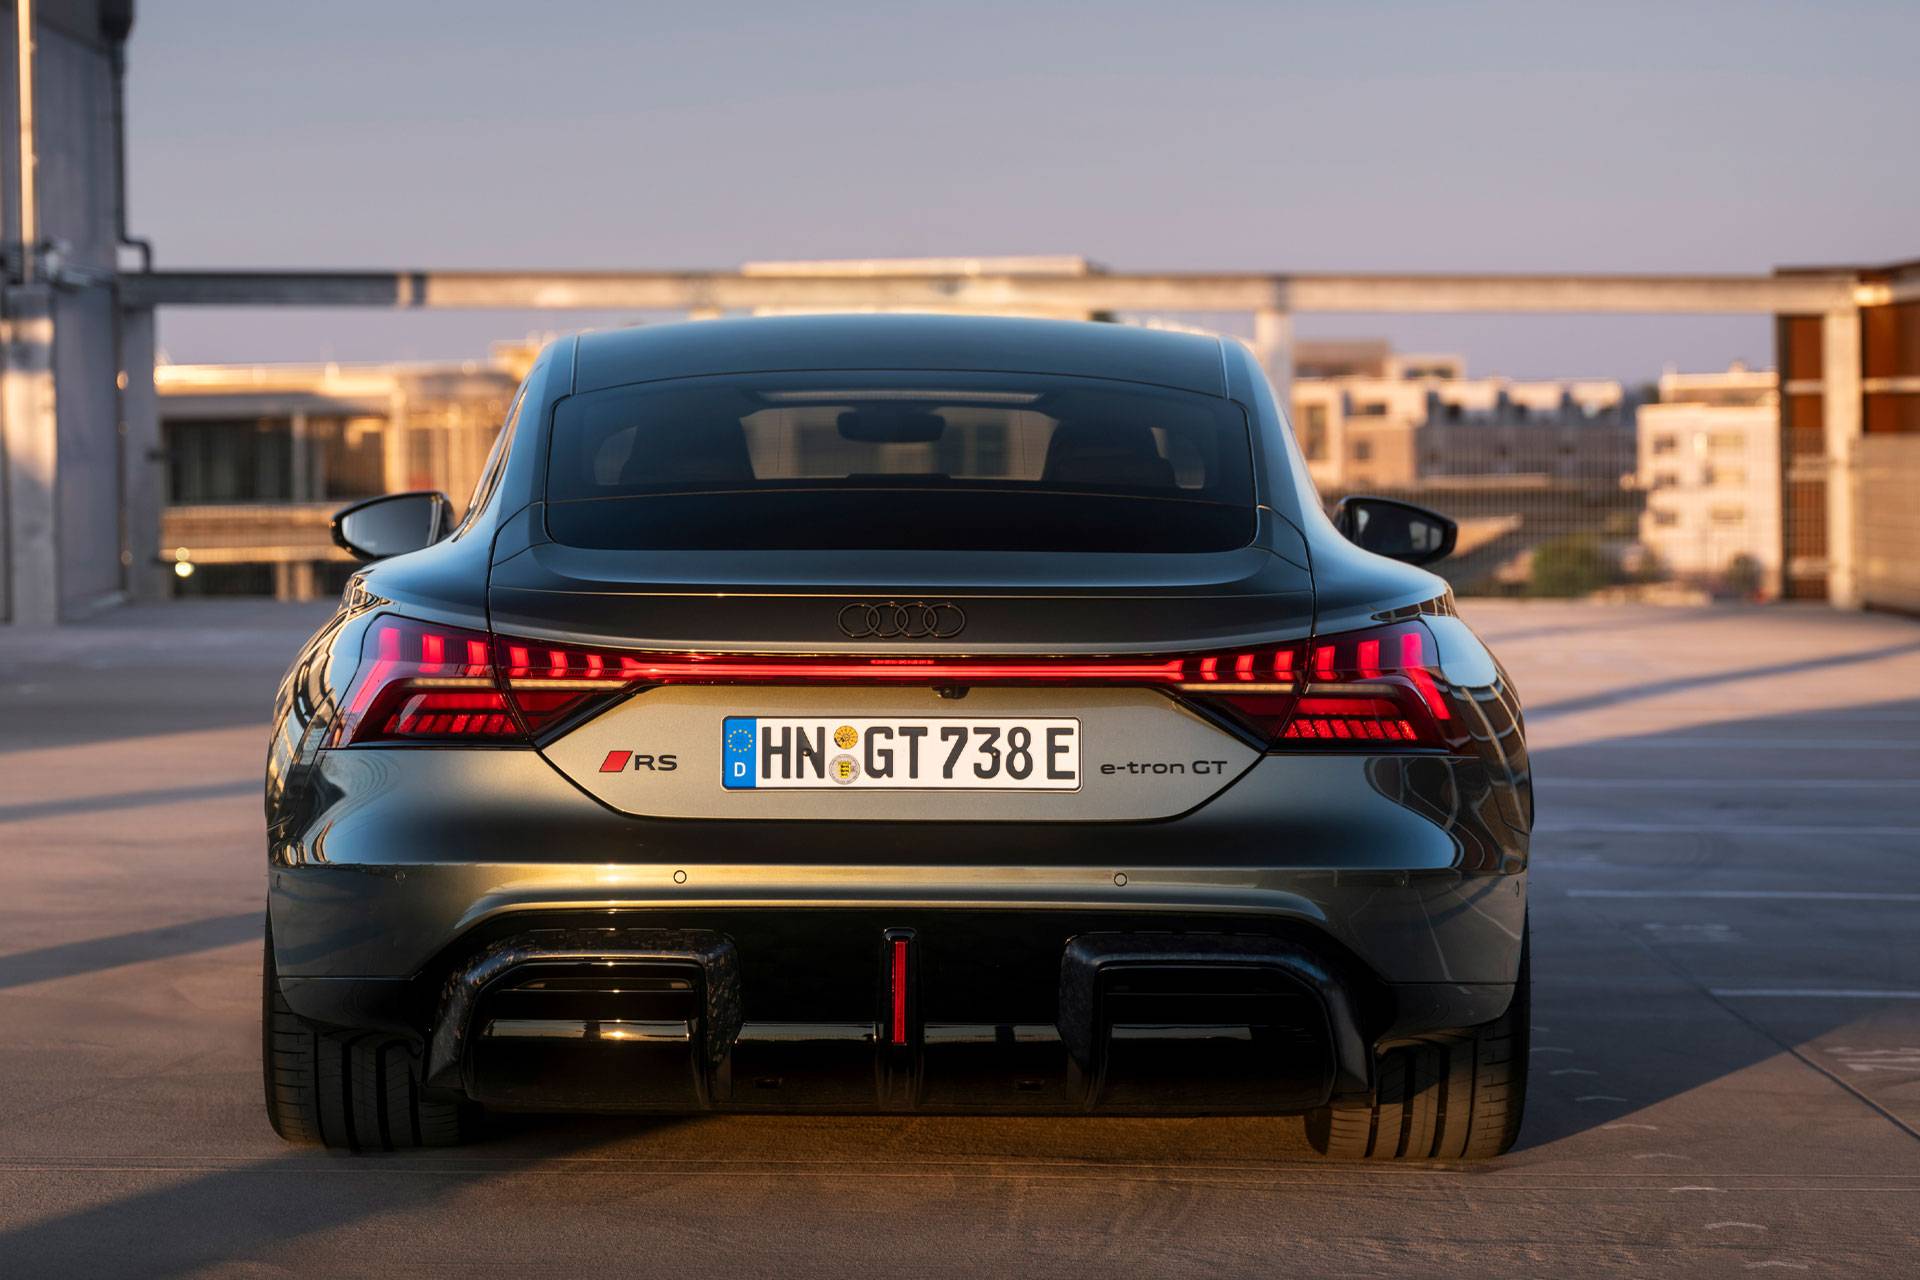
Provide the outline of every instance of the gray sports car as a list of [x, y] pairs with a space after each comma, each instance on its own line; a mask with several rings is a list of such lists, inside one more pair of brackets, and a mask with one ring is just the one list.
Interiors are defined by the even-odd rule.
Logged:
[[707, 322], [585, 334], [550, 345], [519, 392], [476, 493], [456, 524], [443, 494], [393, 494], [339, 513], [335, 539], [368, 562], [281, 685], [267, 775], [270, 886], [263, 998], [265, 1102], [286, 1139], [371, 1150], [461, 1141], [482, 1110], [1299, 1114], [1319, 1151], [1372, 1160], [1491, 1157], [1515, 1141], [1526, 1081], [1529, 988], [1525, 884], [1533, 803], [1520, 712], [1509, 679], [1423, 565], [1453, 549], [1452, 522], [1398, 501], [1349, 497], [1329, 520], [1262, 371], [1238, 342], [1114, 325], [984, 318], [852, 316]]

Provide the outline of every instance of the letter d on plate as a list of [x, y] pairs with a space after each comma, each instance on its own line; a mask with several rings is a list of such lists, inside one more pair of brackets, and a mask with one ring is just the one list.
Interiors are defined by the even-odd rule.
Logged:
[[750, 789], [756, 786], [756, 768], [757, 722], [756, 718], [728, 717], [723, 721], [723, 786], [728, 789]]

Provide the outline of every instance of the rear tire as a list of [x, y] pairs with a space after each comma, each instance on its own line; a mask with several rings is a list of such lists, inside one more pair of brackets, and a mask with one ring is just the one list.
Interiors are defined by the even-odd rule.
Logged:
[[262, 1066], [266, 1113], [276, 1133], [290, 1143], [359, 1151], [454, 1146], [470, 1138], [476, 1126], [477, 1108], [463, 1100], [442, 1097], [420, 1086], [417, 1056], [407, 1040], [382, 1033], [327, 1030], [295, 1014], [282, 996], [275, 969], [270, 920], [266, 929], [262, 1001]]
[[1519, 1135], [1527, 1084], [1530, 1014], [1530, 945], [1523, 936], [1520, 966], [1508, 1011], [1490, 1023], [1420, 1043], [1393, 1047], [1381, 1053], [1376, 1062], [1376, 1085], [1370, 1106], [1319, 1109], [1306, 1117], [1307, 1138], [1316, 1151], [1331, 1158], [1359, 1160], [1475, 1160], [1499, 1156], [1511, 1148]]

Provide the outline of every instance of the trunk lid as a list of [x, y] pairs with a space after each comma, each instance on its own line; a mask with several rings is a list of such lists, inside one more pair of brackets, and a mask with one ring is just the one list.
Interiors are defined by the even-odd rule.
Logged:
[[[802, 684], [715, 683], [645, 687], [542, 742], [553, 766], [609, 806], [634, 815], [692, 818], [863, 820], [1110, 821], [1168, 818], [1204, 803], [1253, 765], [1260, 751], [1243, 736], [1160, 689], [1119, 684], [949, 685], [895, 682], [880, 686], [830, 679]], [[643, 552], [580, 548], [545, 542], [527, 548], [495, 565], [489, 593], [491, 627], [502, 637], [614, 651], [678, 654], [885, 655], [901, 658], [1034, 656], [1037, 665], [1074, 655], [1183, 654], [1303, 640], [1312, 629], [1313, 595], [1308, 571], [1256, 544], [1229, 551], [1179, 555], [868, 551], [743, 552], [707, 551]], [[946, 728], [974, 735], [1023, 733], [1035, 745], [1072, 724], [1073, 784], [1015, 786], [1005, 773], [974, 785], [970, 771], [989, 763], [975, 751], [960, 760], [954, 779], [882, 786], [876, 777], [848, 784], [726, 786], [727, 736], [747, 722], [836, 734], [861, 776], [887, 757], [884, 745], [919, 726], [932, 745]]]

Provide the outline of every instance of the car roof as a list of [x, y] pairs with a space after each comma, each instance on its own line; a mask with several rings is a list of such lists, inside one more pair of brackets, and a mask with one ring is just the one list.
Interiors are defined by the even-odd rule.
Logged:
[[579, 335], [572, 386], [575, 393], [659, 379], [738, 373], [844, 369], [883, 370], [1003, 371], [1106, 378], [1149, 383], [1217, 396], [1227, 394], [1219, 338], [1116, 324], [1003, 317], [864, 314], [776, 317], [705, 321], [593, 331]]

